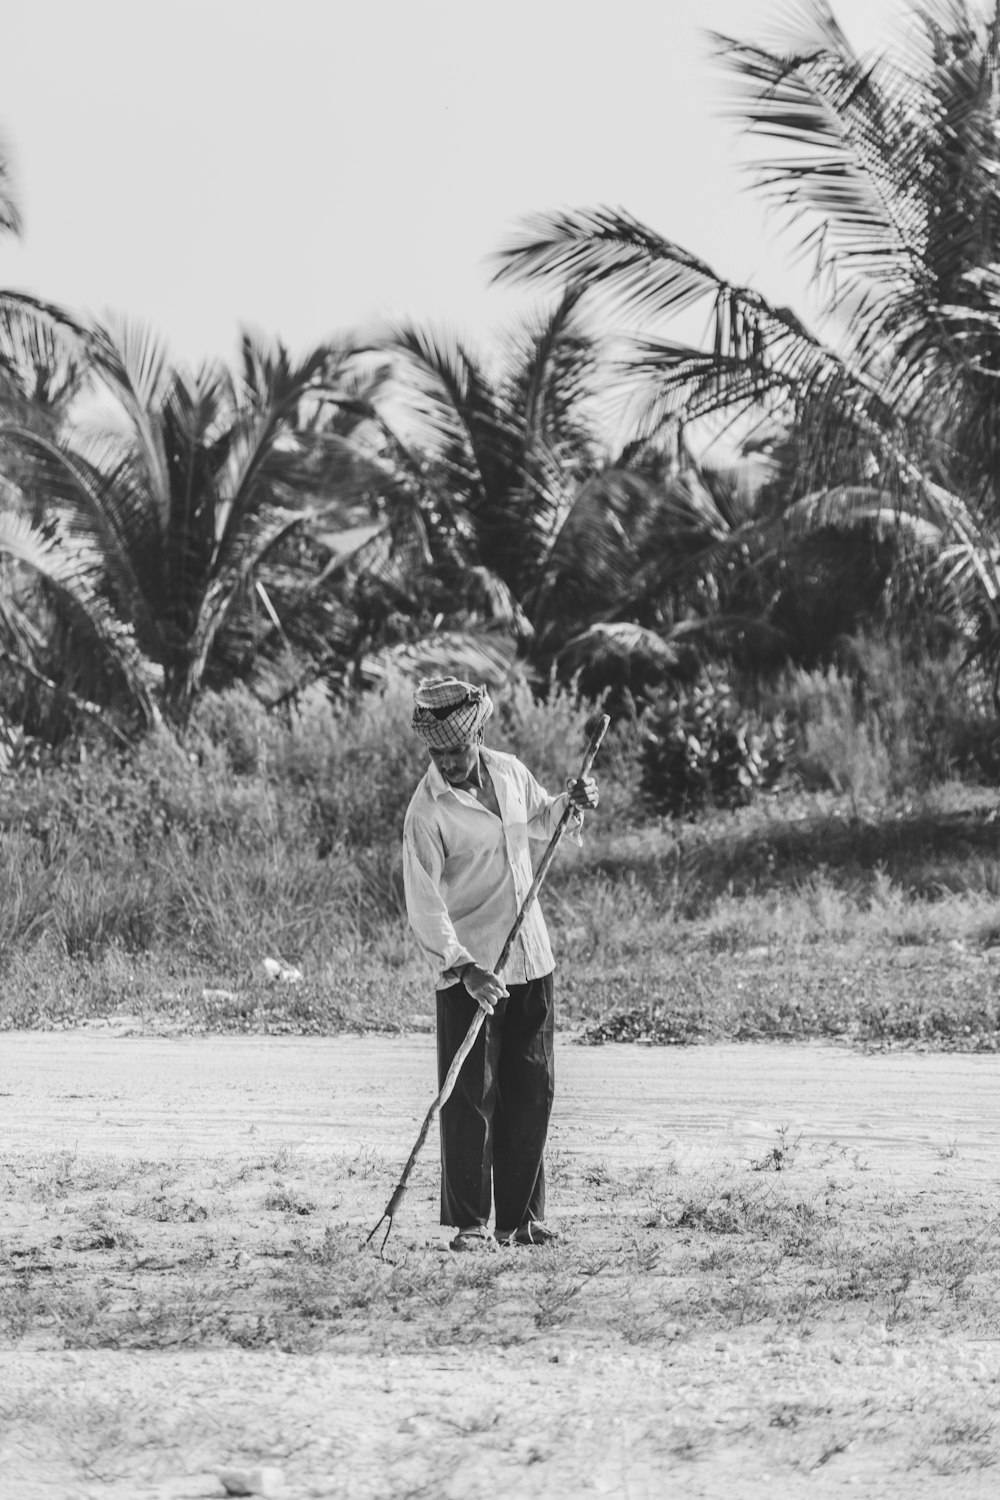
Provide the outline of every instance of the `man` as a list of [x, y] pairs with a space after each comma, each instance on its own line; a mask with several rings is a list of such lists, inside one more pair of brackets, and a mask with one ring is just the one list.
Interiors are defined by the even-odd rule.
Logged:
[[528, 839], [550, 839], [569, 801], [575, 812], [570, 828], [582, 826], [584, 809], [598, 806], [597, 785], [591, 776], [569, 782], [566, 794], [550, 796], [516, 757], [484, 748], [482, 730], [494, 707], [485, 688], [447, 677], [422, 680], [414, 697], [413, 727], [428, 745], [431, 763], [410, 801], [403, 832], [404, 885], [409, 919], [421, 946], [437, 967], [437, 1037], [440, 1086], [479, 1006], [487, 1016], [440, 1118], [442, 1164], [441, 1223], [457, 1228], [453, 1251], [488, 1246], [492, 1187], [496, 1239], [502, 1243], [545, 1244], [556, 1237], [543, 1223], [545, 1199], [543, 1156], [554, 1091], [553, 958], [541, 909], [533, 901], [501, 976], [495, 970], [500, 953], [533, 879]]

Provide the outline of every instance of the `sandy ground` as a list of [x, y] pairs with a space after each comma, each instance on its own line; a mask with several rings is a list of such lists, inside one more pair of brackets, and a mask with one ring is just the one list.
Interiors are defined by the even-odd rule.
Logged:
[[[896, 1335], [872, 1318], [839, 1316], [765, 1337], [752, 1326], [645, 1345], [601, 1338], [552, 1322], [528, 1342], [435, 1350], [289, 1354], [236, 1348], [165, 1351], [0, 1349], [0, 1420], [16, 1406], [19, 1421], [0, 1428], [0, 1493], [10, 1500], [219, 1496], [226, 1462], [248, 1462], [246, 1432], [256, 1432], [256, 1457], [282, 1473], [274, 1492], [293, 1497], [456, 1497], [503, 1490], [523, 1496], [829, 1496], [994, 1496], [1000, 1482], [1000, 1343], [937, 1323]], [[564, 1162], [621, 1174], [669, 1156], [681, 1175], [745, 1166], [783, 1140], [814, 1148], [816, 1182], [835, 1153], [858, 1164], [868, 1188], [921, 1204], [925, 1211], [996, 1219], [1000, 1178], [1000, 1061], [994, 1057], [905, 1052], [869, 1055], [822, 1046], [585, 1047], [563, 1037], [551, 1151]], [[122, 1023], [75, 1032], [0, 1036], [0, 1161], [10, 1171], [47, 1153], [198, 1166], [284, 1149], [303, 1162], [353, 1154], [378, 1168], [358, 1173], [339, 1207], [340, 1219], [367, 1230], [378, 1220], [434, 1092], [432, 1038], [176, 1038], [130, 1035]], [[444, 1245], [435, 1223], [436, 1164], [433, 1143], [418, 1164], [395, 1235], [407, 1244]], [[67, 1468], [65, 1430], [48, 1455], [23, 1414], [56, 1394], [76, 1423], [81, 1462]], [[101, 1458], [115, 1445], [109, 1411], [145, 1416], [145, 1446], [125, 1476]], [[548, 1219], [571, 1236], [599, 1218], [600, 1205], [566, 1192], [553, 1201]], [[4, 1233], [11, 1244], [22, 1228], [12, 1207]]]

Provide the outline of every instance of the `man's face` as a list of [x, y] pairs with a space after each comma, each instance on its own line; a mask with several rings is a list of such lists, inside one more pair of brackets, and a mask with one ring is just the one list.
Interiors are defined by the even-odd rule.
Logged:
[[443, 749], [430, 747], [429, 752], [431, 759], [449, 783], [456, 784], [468, 780], [476, 769], [478, 764], [479, 748], [475, 741], [456, 748]]

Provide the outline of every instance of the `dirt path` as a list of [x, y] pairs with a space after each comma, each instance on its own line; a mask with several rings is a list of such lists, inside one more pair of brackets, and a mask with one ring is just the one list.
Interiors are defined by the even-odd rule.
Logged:
[[[203, 1157], [273, 1144], [307, 1152], [373, 1150], [404, 1160], [435, 1089], [433, 1038], [147, 1038], [92, 1028], [82, 1032], [7, 1033], [0, 1040], [0, 1148], [111, 1152], [153, 1157], [181, 1154]], [[873, 1167], [916, 1179], [939, 1167], [942, 1151], [959, 1156], [962, 1179], [1000, 1180], [1000, 1057], [907, 1052], [866, 1055], [824, 1046], [727, 1045], [670, 1049], [623, 1045], [588, 1048], [563, 1039], [558, 1056], [558, 1097], [552, 1132], [553, 1148], [617, 1165], [637, 1164], [670, 1146], [686, 1161], [733, 1160], [774, 1140], [777, 1130], [865, 1149]]]
[[[836, 1311], [778, 1329], [730, 1319], [724, 1331], [632, 1338], [536, 1316], [532, 1338], [508, 1344], [501, 1335], [419, 1352], [400, 1341], [305, 1355], [235, 1348], [162, 1351], [14, 1346], [0, 1360], [0, 1490], [18, 1500], [222, 1495], [218, 1466], [251, 1451], [282, 1470], [288, 1497], [455, 1497], [512, 1486], [520, 1496], [606, 1495], [635, 1500], [664, 1496], [993, 1496], [999, 1481], [1000, 1344], [933, 1318], [893, 1334], [890, 1321]], [[611, 1211], [590, 1183], [621, 1180], [667, 1161], [687, 1192], [713, 1172], [737, 1174], [796, 1152], [799, 1195], [844, 1192], [848, 1175], [882, 1215], [918, 1205], [928, 1224], [959, 1216], [995, 1221], [1000, 1181], [1000, 1060], [993, 1057], [906, 1053], [867, 1056], [828, 1047], [587, 1048], [562, 1039], [552, 1144], [557, 1183], [550, 1219], [598, 1244], [600, 1215]], [[433, 1093], [433, 1043], [430, 1037], [306, 1039], [141, 1037], [93, 1028], [80, 1032], [9, 1034], [0, 1038], [0, 1158], [11, 1175], [66, 1152], [76, 1159], [171, 1164], [209, 1192], [220, 1164], [283, 1151], [307, 1173], [334, 1157], [359, 1163], [338, 1202], [341, 1221], [371, 1226], [381, 1213]], [[434, 1272], [436, 1162], [430, 1145], [413, 1179], [398, 1234], [429, 1265], [428, 1296], [446, 1272]], [[10, 1190], [4, 1203], [8, 1245], [51, 1243], [56, 1204]]]

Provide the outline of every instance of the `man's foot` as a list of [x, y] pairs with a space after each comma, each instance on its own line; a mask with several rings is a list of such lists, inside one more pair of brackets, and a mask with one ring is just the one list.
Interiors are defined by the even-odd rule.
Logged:
[[478, 1251], [491, 1247], [491, 1240], [484, 1225], [474, 1225], [461, 1228], [449, 1244], [449, 1248], [453, 1251]]
[[556, 1232], [549, 1229], [539, 1221], [528, 1221], [515, 1230], [497, 1231], [496, 1238], [503, 1245], [544, 1245], [557, 1243], [560, 1237]]

